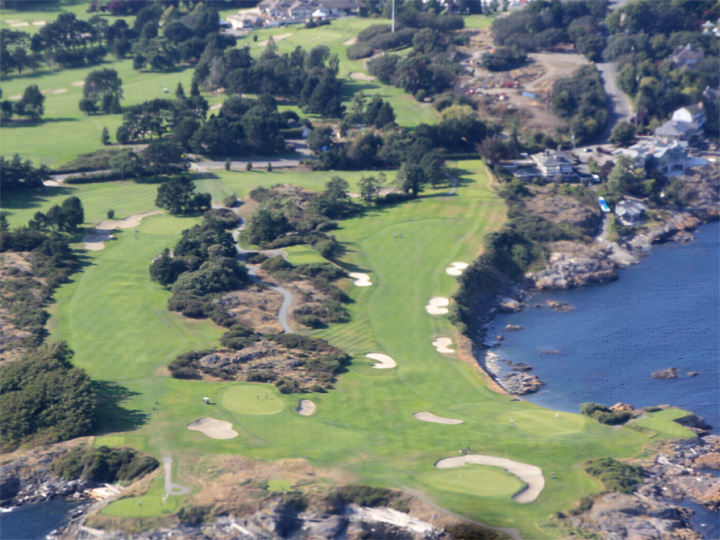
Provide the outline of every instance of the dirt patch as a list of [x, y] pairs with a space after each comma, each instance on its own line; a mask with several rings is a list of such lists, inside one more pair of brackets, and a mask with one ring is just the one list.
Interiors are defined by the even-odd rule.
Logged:
[[220, 102], [219, 104], [215, 104], [209, 107], [209, 110], [217, 110], [222, 108], [222, 104]]
[[200, 432], [210, 438], [217, 439], [231, 439], [237, 437], [238, 433], [232, 428], [232, 424], [230, 422], [218, 420], [210, 417], [206, 417], [195, 421], [187, 425], [187, 429]]
[[[293, 33], [285, 33], [287, 34], [282, 34], [274, 36], [272, 36], [274, 41], [276, 43], [293, 35]], [[264, 40], [257, 43], [257, 46], [261, 47], [265, 47], [269, 44], [269, 40]]]
[[281, 293], [272, 289], [256, 285], [244, 290], [228, 293], [219, 299], [218, 303], [222, 306], [241, 323], [255, 329], [259, 334], [278, 333], [282, 331], [277, 315], [283, 300]]
[[602, 219], [602, 213], [595, 201], [584, 202], [574, 197], [558, 193], [555, 185], [540, 187], [532, 187], [534, 196], [523, 199], [525, 208], [547, 220], [556, 223], [566, 223], [577, 227], [590, 236], [594, 236], [599, 229]]
[[303, 416], [309, 416], [313, 414], [316, 409], [316, 405], [312, 400], [305, 399], [300, 400], [296, 409], [297, 413]]
[[351, 72], [349, 75], [350, 78], [355, 80], [368, 81], [373, 81], [377, 78], [376, 77], [362, 72]]
[[413, 417], [418, 420], [433, 423], [448, 425], [453, 425], [462, 424], [463, 420], [448, 418], [444, 417], [440, 417], [428, 412], [418, 412], [413, 414]]
[[85, 81], [81, 81], [83, 80], [79, 81], [75, 81], [71, 83], [71, 86], [80, 87], [84, 87], [85, 83]]

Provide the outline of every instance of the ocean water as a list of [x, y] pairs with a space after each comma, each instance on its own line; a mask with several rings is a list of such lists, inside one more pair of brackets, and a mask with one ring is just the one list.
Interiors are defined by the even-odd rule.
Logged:
[[3, 511], [0, 515], [0, 540], [44, 540], [48, 534], [68, 522], [68, 513], [79, 504], [77, 503], [58, 498], [43, 503], [23, 505], [8, 512]]
[[[579, 403], [590, 401], [611, 405], [621, 401], [637, 407], [670, 404], [698, 414], [713, 426], [714, 433], [720, 433], [720, 267], [720, 223], [714, 222], [696, 231], [696, 241], [686, 245], [672, 243], [656, 246], [653, 252], [638, 264], [621, 270], [619, 280], [612, 283], [568, 291], [538, 293], [529, 300], [529, 307], [519, 314], [499, 314], [488, 328], [488, 342], [500, 333], [506, 338], [495, 351], [501, 359], [533, 364], [533, 373], [548, 384], [539, 393], [525, 397], [530, 401], [554, 409], [577, 412]], [[535, 304], [544, 304], [546, 299], [568, 303], [576, 309], [571, 313], [559, 313], [545, 307], [536, 309]], [[678, 367], [680, 377], [671, 380], [651, 379], [652, 372], [669, 367]], [[510, 333], [504, 329], [507, 324], [520, 325], [524, 330]], [[693, 370], [698, 376], [688, 376]]]

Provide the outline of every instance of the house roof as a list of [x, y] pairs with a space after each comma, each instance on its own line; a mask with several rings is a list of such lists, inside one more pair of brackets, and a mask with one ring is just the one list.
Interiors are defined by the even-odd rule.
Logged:
[[688, 122], [673, 120], [671, 120], [666, 122], [655, 130], [654, 134], [659, 137], [682, 137], [691, 135], [700, 129], [696, 122]]
[[678, 47], [674, 50], [673, 57], [674, 61], [686, 61], [684, 62], [693, 61], [698, 61], [702, 59], [704, 55], [702, 49], [693, 49], [690, 43], [683, 47]]
[[615, 205], [615, 214], [619, 216], [638, 217], [642, 215], [647, 208], [645, 204], [635, 201], [624, 199]]
[[552, 151], [548, 150], [544, 153], [532, 155], [533, 160], [540, 165], [545, 167], [549, 167], [567, 165], [572, 165], [575, 160], [570, 154], [562, 151]]

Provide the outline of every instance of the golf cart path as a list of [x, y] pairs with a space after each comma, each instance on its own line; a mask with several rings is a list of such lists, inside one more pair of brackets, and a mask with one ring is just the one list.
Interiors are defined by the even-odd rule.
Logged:
[[534, 501], [538, 498], [545, 486], [545, 480], [539, 467], [505, 458], [475, 454], [442, 459], [435, 463], [435, 467], [441, 469], [460, 467], [469, 464], [485, 465], [499, 467], [514, 475], [527, 484], [527, 486], [512, 497], [518, 503], [526, 504]]
[[165, 474], [165, 492], [170, 495], [184, 495], [190, 492], [192, 490], [189, 487], [174, 483], [171, 478], [172, 466], [173, 461], [171, 457], [165, 455], [162, 459], [164, 464]]
[[[295, 333], [290, 325], [288, 319], [289, 312], [293, 299], [292, 293], [283, 287], [262, 281], [256, 275], [260, 265], [251, 265], [246, 263], [249, 275], [252, 280], [257, 283], [280, 292], [283, 297], [283, 301], [279, 310], [278, 315], [279, 322], [282, 328], [284, 333]], [[239, 236], [245, 225], [244, 220], [239, 216], [235, 207], [230, 209], [238, 216], [238, 225], [231, 232], [239, 258], [244, 260], [245, 254], [250, 251], [242, 248], [239, 244]], [[274, 256], [283, 255], [282, 250], [268, 250], [260, 252]], [[215, 209], [227, 208], [222, 205], [211, 205]]]

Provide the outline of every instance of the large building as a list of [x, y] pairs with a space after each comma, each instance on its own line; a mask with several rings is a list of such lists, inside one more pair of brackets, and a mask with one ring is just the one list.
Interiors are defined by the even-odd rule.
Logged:
[[626, 149], [622, 148], [615, 151], [612, 155], [624, 155], [630, 157], [633, 161], [634, 166], [646, 168], [653, 167], [666, 176], [674, 176], [683, 174], [688, 169], [695, 164], [694, 160], [690, 157], [686, 146], [681, 144], [677, 141], [668, 141], [657, 139], [651, 139], [642, 141]]
[[281, 22], [290, 22], [301, 21], [313, 18], [323, 18], [357, 14], [359, 10], [359, 0], [262, 0], [257, 7], [261, 15], [266, 19]]

